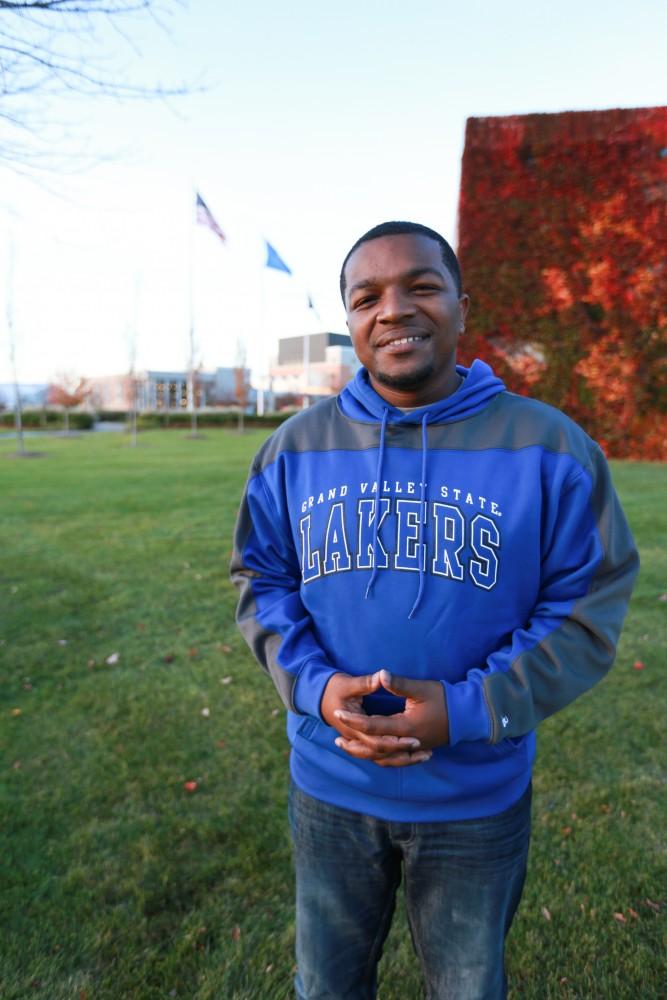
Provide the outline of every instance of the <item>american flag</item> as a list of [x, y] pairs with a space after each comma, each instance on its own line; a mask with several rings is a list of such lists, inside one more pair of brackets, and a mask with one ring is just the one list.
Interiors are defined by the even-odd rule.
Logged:
[[226, 236], [219, 226], [200, 194], [196, 193], [196, 223], [206, 226], [214, 232], [224, 244], [226, 242]]

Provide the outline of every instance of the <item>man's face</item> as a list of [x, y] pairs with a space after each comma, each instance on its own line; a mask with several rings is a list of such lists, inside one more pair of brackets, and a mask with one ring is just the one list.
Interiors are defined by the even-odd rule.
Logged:
[[458, 296], [455, 281], [443, 262], [439, 243], [421, 234], [396, 234], [364, 242], [349, 258], [345, 270], [347, 323], [357, 356], [369, 372], [372, 383], [377, 392], [395, 406], [420, 406], [440, 399], [454, 391], [458, 382], [455, 370], [457, 342], [463, 330], [468, 304], [468, 296]]

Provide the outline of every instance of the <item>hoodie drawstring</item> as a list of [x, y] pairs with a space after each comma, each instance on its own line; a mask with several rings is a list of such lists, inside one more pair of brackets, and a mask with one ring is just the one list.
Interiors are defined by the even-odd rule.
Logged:
[[384, 407], [380, 431], [380, 438], [376, 473], [375, 490], [375, 508], [373, 532], [373, 570], [365, 594], [365, 599], [368, 599], [377, 576], [378, 570], [377, 548], [378, 534], [378, 528], [380, 517], [380, 487], [385, 446], [385, 434], [389, 411], [387, 407]]
[[421, 423], [422, 437], [422, 453], [421, 476], [420, 509], [418, 540], [417, 548], [419, 565], [419, 585], [417, 597], [407, 619], [412, 619], [416, 613], [421, 602], [425, 583], [424, 557], [423, 550], [423, 527], [425, 522], [426, 494], [426, 472], [428, 441], [427, 422], [428, 415], [425, 411]]
[[[427, 456], [428, 450], [428, 431], [427, 427], [428, 413], [424, 412], [421, 425], [422, 452], [420, 494], [420, 511], [417, 547], [419, 566], [419, 586], [417, 596], [407, 619], [412, 619], [416, 614], [422, 599], [425, 583], [425, 575], [423, 551], [423, 533], [425, 521]], [[385, 406], [381, 422], [375, 485], [375, 507], [373, 529], [373, 569], [366, 589], [365, 600], [369, 598], [378, 573], [378, 559], [377, 555], [380, 514], [380, 499], [382, 476], [382, 470], [385, 448], [385, 436], [389, 410]]]

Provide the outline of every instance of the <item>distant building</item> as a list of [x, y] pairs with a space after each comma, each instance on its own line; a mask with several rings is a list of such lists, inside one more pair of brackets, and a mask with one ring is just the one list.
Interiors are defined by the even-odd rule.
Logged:
[[[137, 406], [138, 412], [161, 410], [177, 411], [190, 409], [189, 373], [185, 371], [165, 371], [145, 370], [137, 373], [135, 377]], [[212, 372], [197, 372], [195, 378], [195, 402], [197, 408], [235, 405], [237, 401], [237, 368], [219, 368]], [[87, 380], [90, 392], [87, 402], [88, 407], [97, 410], [126, 412], [132, 409], [132, 380], [128, 374], [91, 378]], [[247, 391], [248, 402], [254, 402], [255, 392], [249, 387], [250, 373], [248, 369], [243, 369], [243, 376]]]
[[270, 367], [269, 372], [273, 392], [278, 399], [282, 396], [319, 397], [335, 394], [349, 381], [360, 366], [353, 349], [349, 335], [331, 332], [324, 332], [305, 336], [284, 338], [279, 341], [278, 363]]
[[[48, 391], [48, 385], [45, 383], [20, 383], [18, 387], [22, 407], [29, 408], [37, 408], [42, 407], [46, 404]], [[16, 402], [15, 387], [13, 383], [0, 384], [0, 409], [14, 410]]]

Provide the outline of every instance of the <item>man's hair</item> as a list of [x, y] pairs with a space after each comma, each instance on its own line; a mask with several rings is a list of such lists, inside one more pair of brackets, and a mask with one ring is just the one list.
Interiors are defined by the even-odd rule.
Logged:
[[348, 252], [343, 262], [340, 275], [340, 289], [344, 304], [345, 302], [346, 279], [345, 274], [346, 266], [351, 255], [364, 243], [381, 237], [404, 234], [416, 234], [425, 236], [437, 242], [440, 246], [443, 263], [455, 281], [458, 295], [462, 295], [462, 278], [458, 260], [451, 246], [441, 235], [432, 229], [421, 224], [404, 221], [390, 221], [377, 225], [368, 231], [358, 239]]

